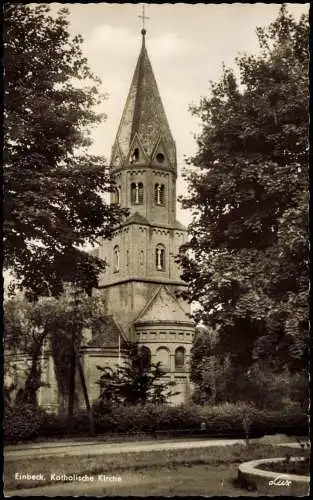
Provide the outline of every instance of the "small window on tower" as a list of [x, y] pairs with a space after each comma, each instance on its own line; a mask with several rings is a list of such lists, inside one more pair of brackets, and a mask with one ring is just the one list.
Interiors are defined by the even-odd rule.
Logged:
[[156, 156], [156, 158], [159, 163], [163, 163], [164, 161], [164, 155], [162, 153], [158, 153]]
[[165, 269], [165, 250], [164, 246], [160, 244], [156, 248], [155, 259], [156, 257], [156, 269], [162, 271], [166, 270]]
[[118, 185], [115, 189], [115, 202], [116, 204], [120, 204], [120, 191], [121, 187], [119, 186]]
[[132, 205], [141, 205], [143, 204], [144, 196], [143, 183], [139, 182], [133, 182], [131, 185], [131, 201]]
[[144, 253], [142, 249], [140, 252], [140, 265], [143, 265], [144, 263]]
[[141, 183], [138, 184], [139, 194], [139, 204], [143, 204], [143, 184]]
[[132, 153], [130, 162], [133, 163], [139, 160], [139, 148], [135, 148]]
[[120, 251], [118, 246], [115, 246], [114, 249], [114, 272], [118, 272], [120, 267]]
[[165, 199], [165, 186], [162, 184], [155, 184], [154, 196], [155, 204], [158, 205], [164, 205]]

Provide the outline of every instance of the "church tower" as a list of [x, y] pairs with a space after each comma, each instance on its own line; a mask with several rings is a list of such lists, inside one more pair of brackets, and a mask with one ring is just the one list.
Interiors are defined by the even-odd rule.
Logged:
[[189, 305], [176, 296], [176, 292], [184, 289], [186, 285], [180, 278], [180, 270], [175, 258], [181, 245], [187, 240], [187, 230], [176, 218], [176, 186], [177, 172], [176, 149], [151, 65], [145, 43], [146, 30], [143, 28], [141, 49], [113, 147], [110, 164], [116, 184], [116, 192], [111, 194], [111, 202], [129, 208], [130, 215], [115, 232], [112, 241], [103, 241], [99, 250], [99, 257], [106, 260], [108, 266], [99, 281], [99, 289], [106, 299], [106, 314], [114, 319], [124, 338], [137, 342], [147, 350], [152, 362], [161, 361], [168, 372], [168, 376], [177, 382], [176, 390], [180, 391], [179, 401], [184, 400], [189, 390], [188, 362], [194, 333], [194, 325], [188, 316]]

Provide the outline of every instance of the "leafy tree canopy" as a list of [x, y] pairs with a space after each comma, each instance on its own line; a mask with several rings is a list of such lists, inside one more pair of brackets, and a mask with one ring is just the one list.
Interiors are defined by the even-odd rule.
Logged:
[[297, 22], [282, 5], [277, 19], [267, 27], [256, 29], [261, 53], [257, 55], [241, 55], [236, 58], [237, 71], [225, 68], [221, 80], [211, 84], [209, 96], [202, 98], [200, 104], [191, 111], [202, 120], [202, 131], [198, 139], [198, 152], [188, 161], [189, 167], [186, 175], [189, 187], [187, 196], [182, 199], [183, 207], [193, 210], [193, 220], [190, 226], [191, 240], [182, 248], [180, 259], [183, 269], [183, 277], [189, 285], [189, 300], [197, 300], [201, 306], [196, 316], [219, 330], [219, 341], [214, 349], [217, 354], [229, 352], [239, 365], [248, 366], [256, 359], [266, 358], [276, 369], [287, 363], [297, 369], [305, 363], [307, 351], [308, 313], [307, 303], [308, 287], [307, 271], [308, 163], [308, 16], [304, 15]]
[[191, 379], [195, 387], [192, 397], [193, 401], [199, 404], [218, 404], [226, 402], [252, 402], [259, 408], [271, 409], [275, 408], [299, 406], [306, 410], [309, 404], [309, 380], [307, 371], [305, 366], [295, 372], [291, 372], [288, 366], [278, 368], [266, 359], [255, 359], [249, 367], [242, 366], [237, 360], [233, 353], [226, 349], [224, 353], [216, 352], [216, 344], [219, 340], [219, 336], [215, 330], [199, 332], [192, 347], [191, 354]]
[[106, 204], [103, 194], [113, 189], [108, 169], [102, 157], [89, 155], [87, 151], [91, 143], [90, 128], [105, 117], [94, 110], [103, 98], [99, 92], [100, 81], [90, 70], [82, 50], [82, 37], [70, 35], [67, 9], [61, 9], [55, 16], [51, 15], [49, 7], [43, 4], [37, 5], [12, 4], [6, 3], [4, 11], [4, 48], [5, 85], [4, 136], [5, 145], [4, 158], [4, 265], [12, 270], [21, 287], [37, 296], [50, 293], [57, 294], [62, 292], [64, 282], [69, 281], [87, 290], [96, 284], [97, 275], [104, 265], [101, 260], [81, 250], [84, 245], [96, 243], [99, 237], [109, 238], [124, 212], [118, 206]]
[[[25, 388], [31, 393], [31, 399], [35, 400], [36, 392], [42, 384], [41, 377], [40, 358], [46, 345], [52, 353], [58, 387], [60, 394], [60, 404], [65, 406], [65, 400], [68, 396], [73, 345], [78, 351], [83, 341], [84, 331], [91, 330], [96, 322], [101, 322], [103, 316], [104, 302], [101, 297], [91, 297], [84, 293], [66, 286], [64, 292], [58, 298], [50, 297], [41, 297], [35, 303], [28, 300], [20, 293], [5, 301], [4, 332], [4, 349], [7, 354], [6, 358], [5, 373], [10, 372], [10, 354], [25, 354], [31, 361], [30, 371], [25, 374]], [[29, 380], [33, 381], [36, 377], [36, 384], [32, 383], [30, 388]]]

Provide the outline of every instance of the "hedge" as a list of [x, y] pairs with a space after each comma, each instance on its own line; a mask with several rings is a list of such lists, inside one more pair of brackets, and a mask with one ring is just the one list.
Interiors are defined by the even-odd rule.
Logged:
[[[282, 433], [299, 436], [308, 434], [308, 417], [300, 407], [288, 407], [277, 410], [260, 410], [251, 405], [243, 403], [225, 403], [217, 406], [201, 406], [193, 404], [176, 406], [146, 404], [135, 406], [120, 406], [102, 413], [98, 410], [94, 410], [94, 420], [96, 435], [145, 433], [150, 435], [156, 432], [163, 432], [173, 436], [179, 434], [186, 435], [196, 433], [211, 436], [240, 437], [244, 438], [248, 429], [250, 437], [257, 437], [265, 434]], [[14, 443], [27, 440], [53, 438], [90, 436], [90, 431], [89, 421], [86, 412], [81, 412], [69, 417], [64, 417], [46, 414], [41, 410], [34, 411], [30, 408], [16, 408], [5, 416], [4, 429], [4, 437], [5, 443]]]
[[45, 412], [39, 408], [34, 410], [34, 409], [31, 405], [23, 404], [21, 405], [17, 405], [12, 408], [5, 408], [3, 423], [3, 439], [5, 443], [15, 443], [21, 441], [30, 440], [35, 438], [40, 435], [43, 427], [46, 416]]

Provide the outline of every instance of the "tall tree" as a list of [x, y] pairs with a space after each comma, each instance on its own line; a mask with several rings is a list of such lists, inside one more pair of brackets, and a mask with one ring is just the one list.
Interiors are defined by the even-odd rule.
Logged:
[[100, 322], [103, 315], [103, 299], [99, 297], [90, 297], [82, 292], [65, 287], [63, 294], [57, 298], [51, 297], [41, 297], [35, 302], [28, 301], [21, 293], [5, 301], [4, 332], [4, 347], [8, 360], [14, 359], [14, 354], [23, 355], [31, 360], [30, 366], [25, 375], [25, 383], [23, 388], [23, 397], [25, 401], [37, 405], [37, 391], [42, 385], [41, 358], [45, 344], [51, 351], [54, 362], [55, 372], [59, 395], [60, 406], [59, 410], [62, 414], [68, 409], [70, 401], [70, 393], [73, 397], [71, 404], [73, 410], [75, 395], [75, 388], [71, 386], [72, 380], [76, 373], [75, 366], [73, 366], [74, 351], [79, 351], [83, 339], [84, 329], [92, 329], [93, 325]]
[[218, 353], [230, 352], [233, 360], [244, 368], [249, 366], [255, 359], [266, 359], [269, 364], [277, 369], [287, 364], [293, 369], [299, 369], [307, 360], [308, 330], [308, 314], [307, 305], [308, 285], [307, 270], [308, 162], [308, 16], [304, 15], [297, 22], [282, 5], [277, 19], [267, 27], [257, 29], [260, 51], [260, 55], [244, 55], [237, 57], [236, 62], [240, 77], [236, 78], [234, 70], [225, 68], [221, 80], [211, 84], [210, 92], [192, 112], [202, 120], [202, 131], [198, 139], [198, 153], [189, 159], [188, 196], [182, 199], [183, 206], [193, 210], [193, 219], [189, 228], [192, 239], [181, 249], [180, 260], [183, 266], [183, 277], [189, 285], [189, 299], [199, 301], [200, 307], [197, 315], [214, 328], [219, 327], [219, 340], [214, 351]]
[[49, 6], [43, 5], [7, 4], [4, 9], [4, 58], [5, 78], [4, 101], [4, 263], [13, 273], [22, 287], [36, 295], [61, 293], [64, 282], [69, 281], [88, 290], [96, 284], [96, 277], [105, 264], [93, 255], [82, 250], [85, 244], [95, 244], [99, 237], [109, 238], [124, 212], [116, 205], [110, 205], [105, 202], [103, 194], [114, 189], [103, 157], [88, 155], [91, 127], [99, 123], [105, 116], [95, 113], [95, 107], [104, 97], [99, 92], [100, 81], [90, 70], [82, 51], [82, 36], [70, 36], [67, 9], [62, 9], [52, 17]]
[[219, 340], [219, 333], [215, 331], [203, 330], [197, 334], [191, 350], [191, 379], [195, 387], [191, 398], [197, 403], [204, 404], [216, 404], [225, 402], [252, 401], [260, 408], [274, 409], [284, 406], [300, 406], [304, 409], [308, 409], [309, 399], [308, 375], [305, 365], [302, 369], [292, 373], [288, 366], [278, 368], [266, 359], [255, 359], [249, 367], [243, 366], [237, 361], [232, 348], [230, 353], [228, 348], [224, 345], [224, 352], [216, 353], [216, 344]]
[[230, 366], [230, 357], [229, 353], [215, 355], [215, 347], [218, 340], [218, 335], [216, 331], [203, 328], [197, 332], [191, 351], [191, 381], [195, 384], [195, 389], [192, 396], [194, 401], [198, 403], [205, 403], [214, 404], [230, 400], [229, 387], [233, 382]]
[[[37, 391], [42, 385], [41, 374], [41, 358], [43, 350], [43, 346], [49, 334], [49, 324], [55, 315], [54, 299], [44, 298], [34, 304], [30, 302], [21, 294], [17, 294], [14, 298], [8, 299], [5, 303], [4, 332], [4, 348], [6, 355], [6, 361], [4, 370], [10, 372], [11, 368], [11, 362], [16, 362], [15, 355], [24, 356], [25, 370], [25, 380], [24, 387], [19, 387], [19, 396], [20, 402], [27, 403], [35, 407], [37, 406]], [[30, 365], [27, 370], [26, 366], [28, 360], [30, 360]]]

